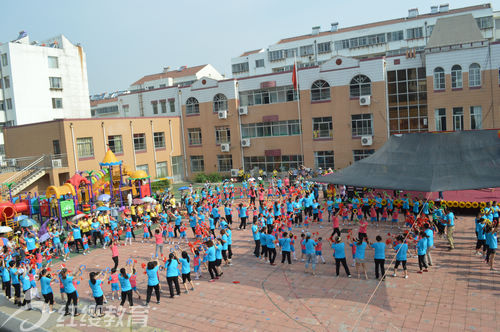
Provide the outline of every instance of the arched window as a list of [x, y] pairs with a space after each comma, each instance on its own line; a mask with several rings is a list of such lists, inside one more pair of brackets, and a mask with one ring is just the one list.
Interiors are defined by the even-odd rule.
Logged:
[[186, 115], [199, 114], [199, 103], [197, 99], [193, 97], [191, 97], [187, 99], [186, 104]]
[[474, 63], [469, 66], [469, 87], [477, 87], [481, 86], [481, 69], [479, 64], [475, 63]]
[[222, 111], [227, 110], [227, 99], [225, 95], [220, 93], [214, 96], [213, 103], [213, 111], [214, 113], [218, 113], [218, 111]]
[[451, 70], [451, 74], [452, 88], [456, 89], [457, 88], [462, 88], [462, 69], [460, 65], [454, 65]]
[[434, 69], [434, 90], [444, 90], [445, 88], [445, 75], [444, 70], [442, 67], [438, 67]]
[[330, 100], [330, 87], [328, 83], [326, 81], [322, 80], [317, 80], [312, 84], [311, 91], [311, 101], [317, 101]]
[[350, 85], [350, 97], [357, 97], [371, 95], [371, 81], [367, 76], [363, 75], [357, 75], [351, 80]]

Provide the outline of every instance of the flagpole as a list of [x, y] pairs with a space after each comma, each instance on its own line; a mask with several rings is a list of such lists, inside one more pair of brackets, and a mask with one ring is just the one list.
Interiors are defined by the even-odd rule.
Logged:
[[303, 144], [303, 137], [302, 122], [301, 113], [300, 98], [300, 94], [298, 78], [298, 72], [296, 60], [296, 54], [294, 57], [294, 74], [296, 81], [297, 102], [298, 110], [299, 125], [300, 131], [300, 138], [299, 136], [300, 142], [300, 152], [303, 159], [302, 160], [302, 164], [304, 164], [305, 160]]

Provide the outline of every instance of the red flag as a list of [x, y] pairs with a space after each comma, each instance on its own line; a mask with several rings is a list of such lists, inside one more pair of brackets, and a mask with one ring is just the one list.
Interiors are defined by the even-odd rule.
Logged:
[[296, 65], [295, 62], [293, 68], [292, 81], [294, 89], [295, 90], [297, 90], [297, 78]]

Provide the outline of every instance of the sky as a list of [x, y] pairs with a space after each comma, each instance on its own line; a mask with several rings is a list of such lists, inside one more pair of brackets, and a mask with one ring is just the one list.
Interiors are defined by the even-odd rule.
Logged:
[[[86, 53], [90, 94], [127, 89], [131, 83], [145, 75], [161, 72], [167, 66], [174, 69], [184, 65], [193, 66], [209, 63], [227, 77], [231, 77], [231, 59], [248, 50], [265, 48], [283, 38], [310, 33], [313, 26], [321, 26], [321, 30], [328, 30], [331, 22], [339, 22], [339, 28], [407, 16], [409, 8], [418, 8], [421, 14], [430, 12], [430, 5], [438, 5], [446, 0], [392, 0], [353, 0], [349, 1], [331, 0], [298, 1], [294, 0], [187, 0], [183, 1], [153, 0], [24, 0], [21, 6], [19, 0], [1, 0], [3, 14], [0, 19], [0, 43], [15, 39], [21, 30], [27, 31], [31, 40], [44, 40], [62, 33], [73, 43], [81, 43]], [[450, 0], [450, 9], [485, 3], [489, 1]], [[500, 10], [500, 0], [489, 0], [495, 10]]]

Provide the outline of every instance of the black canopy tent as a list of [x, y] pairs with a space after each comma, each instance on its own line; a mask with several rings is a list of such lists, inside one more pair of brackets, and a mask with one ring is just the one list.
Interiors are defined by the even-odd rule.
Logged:
[[390, 137], [386, 144], [372, 155], [340, 171], [324, 176], [313, 178], [312, 181], [323, 183], [340, 184], [362, 187], [384, 189], [405, 190], [429, 192], [475, 189], [495, 187], [500, 187], [500, 140], [497, 130], [480, 130], [478, 131], [467, 131], [439, 133], [425, 133], [407, 134]]

